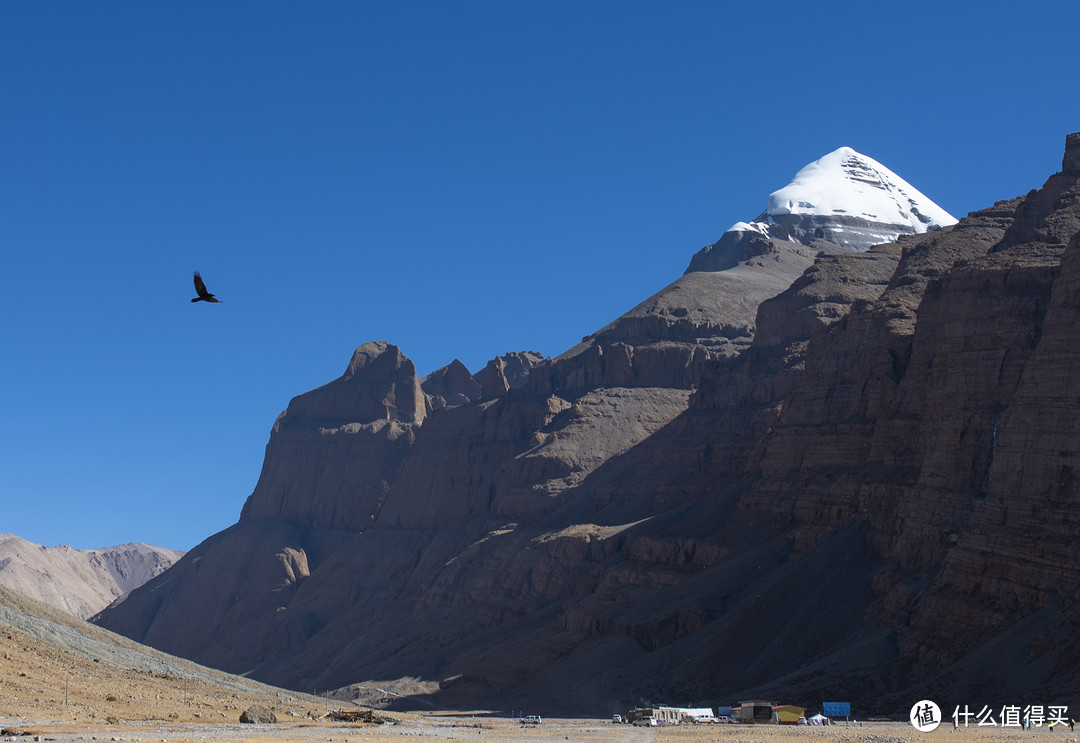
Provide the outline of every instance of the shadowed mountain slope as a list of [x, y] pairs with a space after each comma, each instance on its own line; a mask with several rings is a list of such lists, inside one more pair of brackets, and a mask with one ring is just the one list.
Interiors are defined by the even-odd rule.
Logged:
[[[904, 713], [922, 697], [950, 704], [1075, 703], [1079, 577], [1073, 560], [1080, 447], [1074, 355], [1080, 276], [1080, 136], [1069, 135], [1063, 169], [1041, 189], [972, 214], [955, 225], [859, 251], [811, 255], [805, 245], [758, 237], [721, 238], [744, 252], [715, 275], [692, 272], [557, 359], [536, 361], [518, 385], [483, 383], [480, 394], [457, 367], [422, 383], [399, 350], [383, 342], [361, 346], [343, 379], [294, 399], [272, 434], [262, 476], [237, 525], [205, 541], [168, 571], [98, 617], [101, 624], [173, 652], [299, 689], [409, 676], [439, 683], [439, 691], [411, 703], [520, 709], [524, 703], [562, 712], [605, 713], [642, 700], [735, 702], [753, 696], [817, 705], [824, 699], [848, 699], [868, 714]], [[737, 286], [761, 299], [710, 295]]]

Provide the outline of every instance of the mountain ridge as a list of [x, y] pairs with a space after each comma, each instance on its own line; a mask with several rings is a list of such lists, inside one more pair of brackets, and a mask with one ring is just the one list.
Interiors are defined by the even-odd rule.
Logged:
[[[479, 401], [460, 368], [448, 372], [462, 404], [431, 406], [420, 425], [404, 422], [420, 381], [390, 344], [365, 344], [356, 353], [393, 362], [397, 377], [356, 375], [352, 380], [390, 407], [405, 389], [405, 409], [308, 432], [294, 450], [272, 435], [263, 475], [238, 524], [197, 546], [166, 574], [99, 615], [100, 623], [157, 645], [298, 688], [408, 675], [440, 684], [423, 702], [441, 706], [520, 705], [521, 698], [567, 712], [597, 712], [641, 700], [783, 698], [805, 703], [843, 697], [879, 714], [907, 712], [913, 698], [1007, 700], [1036, 693], [1066, 698], [1078, 679], [1070, 664], [1080, 653], [1070, 634], [1080, 582], [1066, 559], [1076, 528], [1059, 514], [1077, 497], [1072, 473], [1080, 443], [1068, 409], [1034, 435], [1058, 388], [1069, 390], [1067, 339], [1079, 327], [1069, 301], [1080, 288], [1080, 178], [1064, 165], [1076, 161], [1080, 140], [1069, 136], [1062, 171], [1026, 196], [992, 205], [949, 226], [867, 249], [803, 255], [808, 246], [749, 234], [738, 264], [757, 274], [781, 260], [806, 261], [786, 285], [760, 300], [736, 348], [721, 345], [729, 306], [680, 315], [674, 288], [620, 327], [618, 321], [554, 360], [537, 360], [519, 386], [495, 385]], [[350, 512], [357, 501], [340, 486], [382, 460], [390, 438], [360, 439], [330, 482], [297, 488], [301, 501], [340, 506], [299, 516], [283, 494], [345, 435], [406, 424], [413, 441], [389, 469], [378, 469], [379, 495], [354, 516], [313, 519], [310, 514]], [[190, 629], [193, 610], [214, 630], [211, 641]], [[1011, 648], [1000, 668], [984, 649], [988, 643]], [[311, 410], [329, 401], [336, 387], [312, 391]], [[1050, 451], [1025, 469], [1025, 453]]]
[[29, 542], [13, 534], [0, 534], [0, 584], [69, 613], [81, 619], [87, 619], [118, 598], [163, 572], [182, 556], [183, 552], [140, 543], [135, 543], [91, 550], [77, 550], [67, 546], [49, 547]]

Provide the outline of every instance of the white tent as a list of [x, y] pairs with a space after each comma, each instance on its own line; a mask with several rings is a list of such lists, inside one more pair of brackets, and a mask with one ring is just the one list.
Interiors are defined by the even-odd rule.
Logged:
[[830, 725], [830, 719], [819, 713], [810, 717], [807, 721], [809, 725]]

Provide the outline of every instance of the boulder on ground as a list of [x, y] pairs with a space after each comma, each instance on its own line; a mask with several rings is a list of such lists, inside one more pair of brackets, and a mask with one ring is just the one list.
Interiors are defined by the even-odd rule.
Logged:
[[269, 709], [260, 705], [254, 705], [243, 712], [240, 717], [240, 723], [257, 724], [273, 724], [277, 722], [275, 714]]

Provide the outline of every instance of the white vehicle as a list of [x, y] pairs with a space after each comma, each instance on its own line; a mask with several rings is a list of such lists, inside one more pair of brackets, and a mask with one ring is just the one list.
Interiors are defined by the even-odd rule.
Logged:
[[619, 714], [614, 714], [612, 717], [612, 722], [615, 723], [622, 723], [622, 716]]
[[521, 718], [521, 725], [540, 725], [542, 721], [540, 716], [536, 715], [529, 715]]
[[651, 716], [641, 717], [637, 718], [633, 721], [633, 725], [638, 726], [657, 726], [657, 722], [656, 718]]

